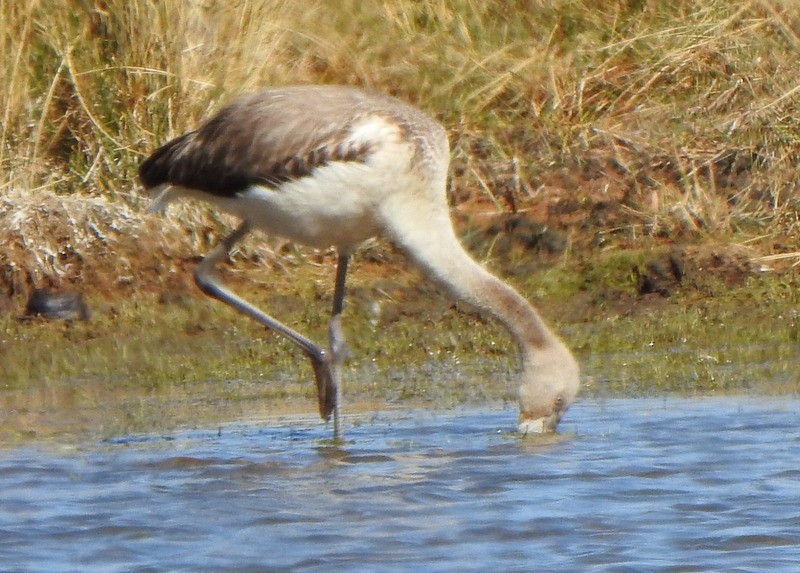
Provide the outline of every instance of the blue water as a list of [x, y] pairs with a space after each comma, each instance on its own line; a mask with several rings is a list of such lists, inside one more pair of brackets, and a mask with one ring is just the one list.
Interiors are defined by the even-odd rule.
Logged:
[[346, 444], [336, 447], [329, 442], [329, 429], [310, 421], [243, 423], [212, 430], [196, 430], [165, 436], [131, 436], [77, 447], [37, 444], [0, 452], [0, 571], [425, 571], [727, 571], [799, 571], [800, 560], [800, 401], [727, 398], [695, 399], [582, 401], [570, 410], [556, 439], [520, 439], [512, 434], [514, 409], [395, 413], [357, 418], [346, 423]]

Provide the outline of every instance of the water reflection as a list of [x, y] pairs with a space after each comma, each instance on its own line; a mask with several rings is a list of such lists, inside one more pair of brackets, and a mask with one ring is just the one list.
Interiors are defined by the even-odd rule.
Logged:
[[559, 437], [519, 439], [508, 432], [514, 418], [513, 410], [387, 415], [349, 426], [345, 444], [331, 444], [326, 429], [315, 424], [243, 424], [168, 436], [131, 437], [80, 448], [29, 447], [0, 452], [0, 562], [10, 570], [149, 571], [331, 571], [487, 571], [795, 571], [800, 557], [800, 427], [797, 415], [800, 403], [733, 398], [694, 400], [619, 400], [579, 404], [570, 411]]

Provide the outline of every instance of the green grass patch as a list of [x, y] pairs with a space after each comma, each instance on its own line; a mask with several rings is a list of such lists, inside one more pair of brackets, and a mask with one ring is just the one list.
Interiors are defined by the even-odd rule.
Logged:
[[[269, 412], [290, 410], [315, 413], [315, 388], [307, 359], [291, 345], [217, 303], [197, 295], [178, 303], [162, 304], [151, 298], [128, 300], [87, 322], [20, 322], [7, 316], [0, 322], [0, 358], [4, 366], [0, 395], [8, 413], [38, 411], [45, 415], [73, 417], [72, 425], [87, 426], [104, 434], [159, 429]], [[583, 368], [584, 396], [638, 396], [677, 393], [687, 395], [722, 393], [797, 393], [800, 386], [800, 316], [797, 311], [798, 285], [756, 276], [748, 284], [710, 299], [697, 297], [696, 293], [678, 293], [656, 308], [614, 315], [606, 310], [580, 320], [558, 321], [559, 314], [566, 316], [570, 298], [551, 296], [542, 300], [545, 311], [575, 351]], [[384, 295], [376, 291], [373, 299], [362, 293], [349, 304], [344, 321], [352, 356], [343, 373], [346, 405], [451, 407], [456, 405], [515, 400], [516, 350], [501, 327], [435, 296], [422, 306], [411, 298], [417, 287], [411, 285], [397, 313], [376, 314], [374, 302]], [[328, 300], [300, 297], [307, 305], [268, 306], [284, 320], [323, 342]]]

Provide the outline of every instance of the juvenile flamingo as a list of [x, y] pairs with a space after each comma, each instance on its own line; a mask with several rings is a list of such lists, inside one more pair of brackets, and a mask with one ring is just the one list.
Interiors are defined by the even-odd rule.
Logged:
[[[371, 237], [382, 236], [393, 242], [429, 276], [455, 296], [499, 320], [516, 340], [521, 352], [518, 429], [521, 433], [553, 431], [578, 392], [579, 368], [571, 353], [524, 298], [473, 260], [459, 243], [450, 219], [445, 189], [450, 152], [444, 128], [431, 117], [398, 99], [342, 86], [297, 86], [269, 89], [234, 102], [197, 129], [176, 138], [156, 150], [139, 168], [140, 181], [155, 199], [151, 210], [161, 210], [173, 199], [184, 197], [203, 199], [240, 218], [242, 223], [207, 255], [196, 268], [195, 279], [199, 288], [297, 344], [310, 358], [316, 378], [320, 414], [325, 421], [334, 415], [334, 434], [339, 436], [340, 370], [346, 351], [341, 324], [348, 259], [357, 246]], [[336, 247], [338, 257], [328, 348], [323, 348], [231, 292], [215, 278], [214, 268], [251, 229], [258, 229], [316, 248]]]

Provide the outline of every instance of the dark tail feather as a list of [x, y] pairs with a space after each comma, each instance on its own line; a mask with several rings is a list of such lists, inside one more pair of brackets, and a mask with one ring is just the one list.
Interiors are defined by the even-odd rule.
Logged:
[[174, 169], [178, 162], [178, 157], [181, 152], [194, 136], [194, 132], [190, 132], [172, 140], [154, 151], [140, 166], [138, 174], [141, 184], [147, 189], [153, 188], [164, 183], [178, 183], [173, 181], [174, 175]]

